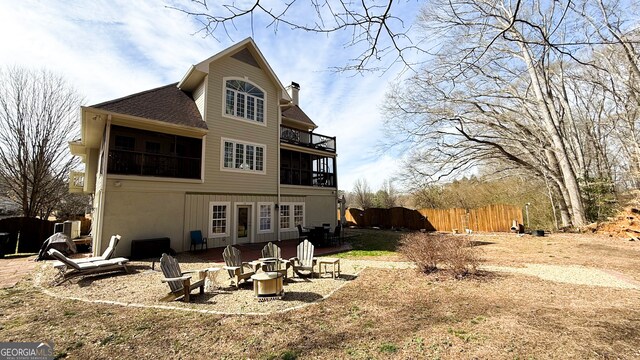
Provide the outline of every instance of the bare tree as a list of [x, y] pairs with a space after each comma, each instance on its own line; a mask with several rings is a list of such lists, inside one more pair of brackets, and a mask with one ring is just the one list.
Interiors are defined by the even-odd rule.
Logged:
[[386, 208], [390, 208], [398, 206], [398, 193], [393, 184], [393, 181], [389, 179], [384, 180], [380, 189], [376, 194], [375, 201], [378, 207]]
[[556, 198], [563, 224], [581, 226], [587, 222], [580, 183], [592, 176], [592, 164], [609, 165], [609, 157], [604, 156], [602, 142], [609, 138], [604, 127], [585, 133], [593, 114], [580, 113], [581, 92], [586, 84], [576, 82], [580, 74], [587, 70], [602, 71], [593, 61], [592, 48], [610, 46], [616, 39], [604, 39], [596, 45], [573, 31], [584, 28], [587, 17], [570, 9], [571, 2], [518, 1], [490, 2], [471, 0], [432, 1], [423, 11], [421, 25], [427, 38], [440, 40], [432, 59], [413, 76], [390, 90], [386, 107], [389, 119], [388, 128], [396, 134], [395, 141], [411, 145], [407, 168], [415, 183], [427, 177], [433, 180], [459, 175], [480, 164], [491, 164], [496, 171], [515, 169], [545, 181]]
[[0, 70], [0, 78], [3, 85], [0, 89], [0, 176], [5, 182], [9, 196], [21, 206], [23, 216], [47, 218], [61, 197], [68, 191], [66, 180], [74, 162], [68, 151], [68, 141], [72, 140], [75, 133], [75, 123], [81, 98], [62, 78], [45, 70], [35, 71], [15, 67]]
[[[250, 28], [254, 33], [256, 23], [260, 23], [276, 32], [282, 27], [292, 30], [324, 34], [337, 33], [346, 33], [351, 38], [344, 46], [356, 48], [357, 56], [348, 64], [338, 67], [339, 70], [352, 70], [357, 72], [384, 69], [396, 62], [411, 64], [407, 57], [408, 52], [424, 52], [412, 42], [408, 33], [413, 19], [403, 19], [398, 13], [402, 12], [401, 3], [411, 3], [407, 0], [401, 1], [364, 2], [315, 0], [309, 2], [293, 0], [267, 2], [258, 0], [243, 2], [208, 2], [204, 0], [193, 0], [168, 7], [194, 17], [202, 26], [200, 31], [217, 39], [221, 36], [231, 37], [233, 32], [238, 32], [238, 22]], [[388, 58], [392, 60], [381, 68], [380, 63]], [[312, 15], [305, 18], [299, 14]]]
[[367, 209], [372, 207], [374, 203], [374, 197], [370, 187], [366, 179], [360, 178], [355, 181], [351, 198], [354, 204], [358, 207], [363, 209]]
[[91, 195], [76, 193], [70, 193], [66, 190], [63, 196], [56, 205], [55, 214], [58, 219], [70, 219], [79, 216], [84, 216], [86, 213], [91, 211], [92, 197]]

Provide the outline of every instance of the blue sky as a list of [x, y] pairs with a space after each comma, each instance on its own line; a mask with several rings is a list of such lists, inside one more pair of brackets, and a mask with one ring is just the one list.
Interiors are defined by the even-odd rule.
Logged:
[[[120, 0], [98, 1], [0, 1], [0, 33], [4, 34], [0, 49], [0, 66], [15, 65], [49, 69], [63, 75], [85, 98], [85, 104], [89, 105], [174, 82], [179, 81], [190, 66], [251, 35], [284, 85], [294, 81], [301, 85], [300, 105], [319, 126], [318, 133], [337, 137], [339, 189], [351, 190], [356, 179], [364, 177], [375, 191], [383, 180], [392, 177], [401, 163], [395, 154], [378, 154], [374, 145], [384, 137], [380, 109], [388, 83], [399, 73], [401, 67], [394, 67], [385, 73], [355, 74], [333, 73], [330, 68], [344, 65], [347, 60], [358, 55], [353, 49], [345, 48], [349, 34], [343, 33], [323, 35], [292, 31], [282, 26], [275, 32], [256, 22], [252, 31], [246, 22], [238, 22], [231, 39], [221, 35], [218, 40], [195, 33], [199, 30], [198, 24], [184, 14], [166, 8], [164, 1]], [[413, 15], [418, 2], [407, 1], [405, 11]], [[304, 18], [303, 12], [297, 9], [299, 18]], [[404, 18], [412, 20], [412, 15]]]

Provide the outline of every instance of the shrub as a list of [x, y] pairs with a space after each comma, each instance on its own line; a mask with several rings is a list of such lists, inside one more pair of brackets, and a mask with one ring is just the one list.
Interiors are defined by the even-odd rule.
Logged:
[[479, 260], [476, 249], [471, 244], [468, 237], [464, 236], [448, 236], [437, 234], [411, 233], [403, 236], [399, 242], [399, 252], [403, 254], [406, 258], [415, 263], [419, 271], [426, 273], [431, 273], [440, 270], [449, 272], [454, 276], [458, 278], [462, 277], [470, 273], [474, 273], [477, 267]]

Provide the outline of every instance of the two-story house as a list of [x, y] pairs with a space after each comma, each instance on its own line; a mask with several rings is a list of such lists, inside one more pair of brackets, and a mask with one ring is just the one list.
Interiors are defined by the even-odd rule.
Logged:
[[208, 247], [289, 239], [298, 236], [296, 225], [311, 226], [325, 223], [336, 224], [337, 184], [335, 138], [315, 133], [316, 125], [298, 106], [299, 84], [293, 83], [286, 89], [271, 68], [252, 39], [249, 38], [191, 67], [179, 82], [91, 106], [81, 107], [81, 139], [70, 143], [71, 154], [82, 157], [85, 167], [84, 173], [71, 173], [70, 190], [94, 194], [92, 233], [95, 253], [102, 253], [112, 234], [121, 234], [124, 240], [117, 248], [117, 255], [129, 256], [131, 240], [169, 236], [172, 248], [179, 252], [190, 249], [190, 230], [201, 230], [209, 239]]

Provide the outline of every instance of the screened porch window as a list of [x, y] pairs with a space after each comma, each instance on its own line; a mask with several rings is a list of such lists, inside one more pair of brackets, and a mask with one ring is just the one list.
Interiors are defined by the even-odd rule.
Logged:
[[202, 143], [202, 139], [155, 132], [119, 126], [113, 125], [111, 129], [111, 142], [109, 148], [109, 156], [107, 166], [107, 173], [114, 174], [162, 177], [197, 179], [201, 178]]

